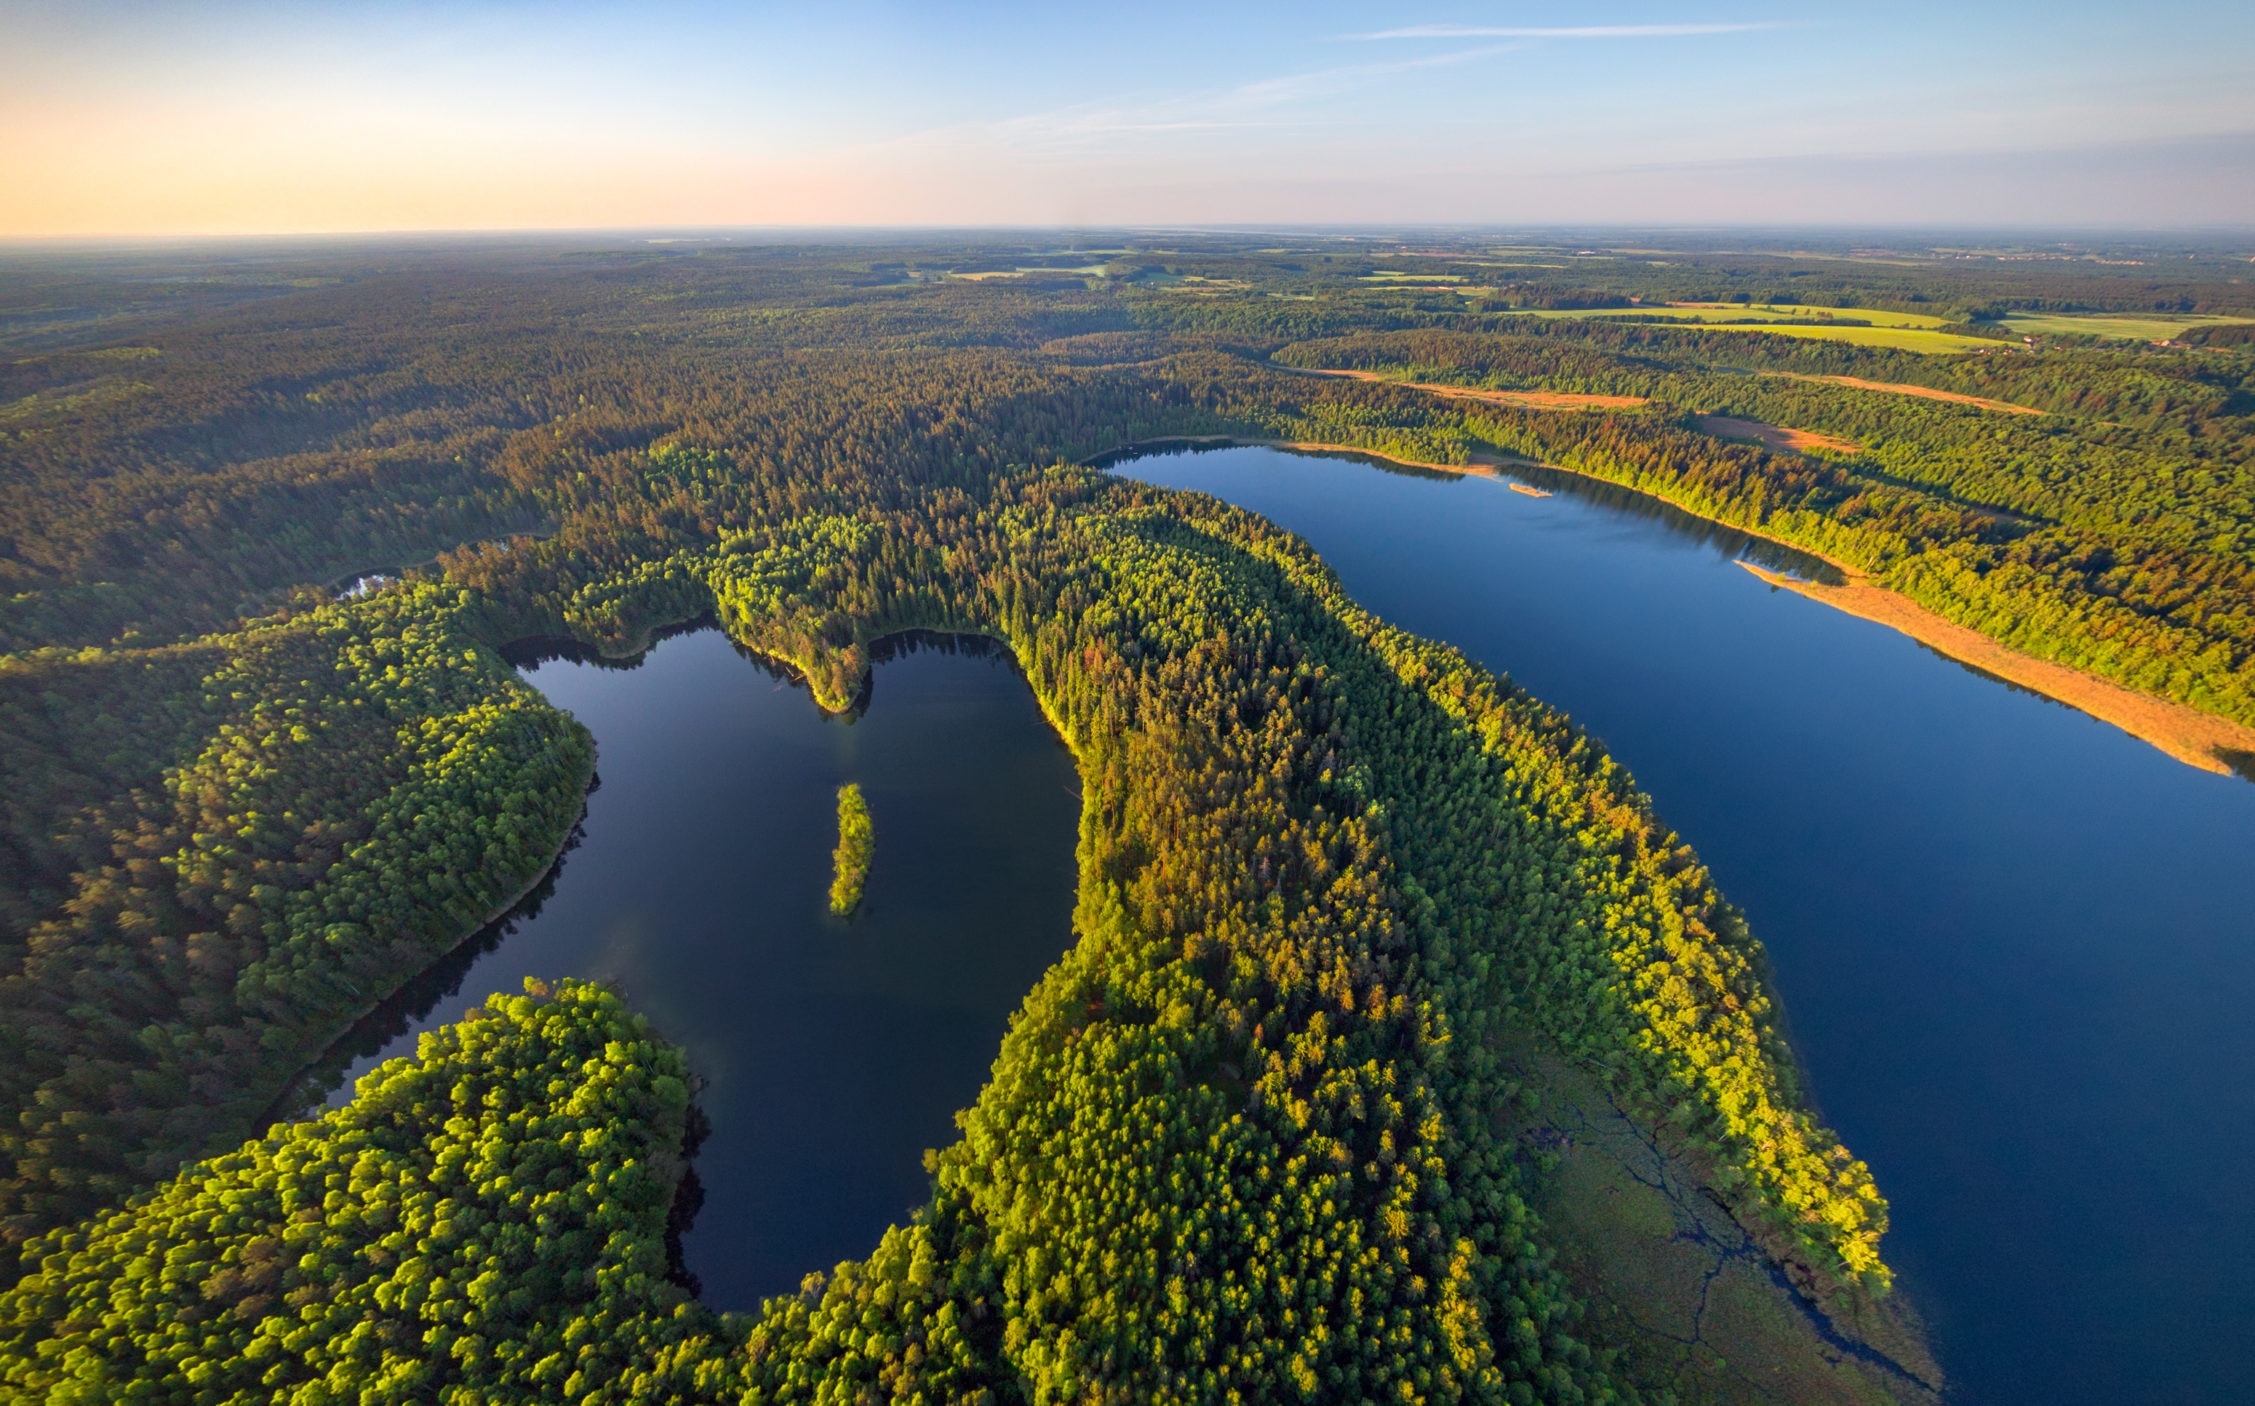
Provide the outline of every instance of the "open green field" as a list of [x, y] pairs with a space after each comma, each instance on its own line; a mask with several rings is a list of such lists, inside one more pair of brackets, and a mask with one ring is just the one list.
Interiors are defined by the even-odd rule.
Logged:
[[2253, 318], [2206, 315], [2041, 314], [2015, 314], [2006, 317], [2003, 325], [2022, 335], [2073, 335], [2153, 341], [2169, 340], [2196, 326], [2255, 322]]
[[1362, 281], [1385, 286], [1400, 286], [1405, 285], [1443, 287], [1452, 292], [1469, 293], [1484, 291], [1464, 284], [1462, 280], [1447, 278], [1444, 273], [1437, 271], [1384, 269], [1361, 275]]
[[1011, 279], [1032, 275], [1068, 275], [1091, 276], [1104, 275], [1111, 266], [1102, 262], [1075, 267], [1041, 266], [1020, 266], [1012, 269], [965, 272], [949, 271], [949, 277], [975, 282], [1002, 279]]
[[1715, 330], [1760, 332], [1806, 339], [1839, 341], [1867, 347], [1884, 348], [1927, 354], [1953, 354], [1998, 345], [1992, 341], [1919, 328], [1831, 326], [1796, 324], [1773, 324], [1765, 325], [1727, 324]]
[[[1925, 354], [1952, 354], [1995, 343], [1938, 331], [1948, 321], [1938, 316], [1863, 308], [1832, 308], [1801, 305], [1685, 304], [1646, 304], [1619, 308], [1547, 310], [1525, 310], [1526, 315], [1548, 318], [1617, 319], [1699, 325], [1717, 330], [1760, 332]], [[1410, 287], [1474, 298], [1495, 291], [1408, 271], [1383, 270], [1363, 277], [1381, 287]], [[1861, 325], [1826, 325], [1830, 320]]]
[[1567, 316], [1663, 315], [1672, 320], [1717, 324], [1742, 324], [1748, 322], [1803, 322], [1828, 320], [1861, 323], [1877, 328], [1933, 329], [1945, 326], [1948, 320], [1940, 316], [1857, 307], [1831, 307], [1791, 304], [1671, 303], [1616, 309], [1599, 309], [1553, 314]]
[[[1529, 314], [1549, 318], [1627, 318], [1701, 325], [1715, 330], [1761, 332], [1810, 339], [1841, 341], [1857, 345], [1932, 354], [1956, 353], [1990, 344], [1984, 340], [1938, 331], [1947, 321], [1939, 316], [1864, 308], [1830, 308], [1801, 305], [1667, 304], [1619, 308], [1536, 311]], [[1823, 319], [1838, 320], [1830, 326]]]

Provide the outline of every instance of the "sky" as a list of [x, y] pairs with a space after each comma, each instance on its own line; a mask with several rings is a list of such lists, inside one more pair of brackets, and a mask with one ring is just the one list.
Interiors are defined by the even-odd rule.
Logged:
[[1720, 0], [1667, 4], [1436, 0], [1402, 3], [866, 3], [524, 3], [520, 0], [0, 0], [0, 237], [725, 226], [1224, 226], [1568, 223], [2218, 228], [2255, 227], [2255, 5], [2242, 0], [2143, 0], [2139, 3]]

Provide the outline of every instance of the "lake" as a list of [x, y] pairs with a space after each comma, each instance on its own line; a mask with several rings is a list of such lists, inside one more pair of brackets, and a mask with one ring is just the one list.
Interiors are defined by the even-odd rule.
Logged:
[[1963, 667], [1898, 634], [1765, 584], [1734, 562], [1746, 539], [1609, 487], [1543, 475], [1547, 499], [1514, 492], [1497, 480], [1393, 471], [1355, 460], [1240, 447], [1137, 456], [1115, 471], [1254, 509], [1313, 543], [1361, 603], [1403, 628], [1450, 642], [1573, 716], [1631, 769], [1666, 821], [1695, 846], [1766, 945], [1814, 1096], [1893, 1203], [1885, 1254], [1931, 1329], [1956, 1399], [1977, 1403], [2255, 1402], [2255, 978], [2255, 784], [2189, 768], [2102, 722]]
[[[1006, 653], [977, 640], [914, 637], [881, 649], [865, 711], [852, 719], [825, 716], [802, 687], [709, 629], [662, 640], [632, 667], [550, 659], [525, 676], [595, 734], [599, 775], [578, 840], [528, 911], [484, 934], [361, 1028], [352, 1079], [495, 991], [520, 991], [524, 976], [609, 979], [690, 1059], [712, 1129], [694, 1164], [706, 1198], [684, 1242], [685, 1263], [713, 1307], [742, 1310], [873, 1249], [883, 1231], [930, 1197], [921, 1153], [956, 1140], [952, 1116], [984, 1086], [1012, 1011], [1070, 943], [1079, 801], [1077, 770]], [[875, 856], [862, 906], [844, 922], [827, 912], [838, 786], [860, 783], [876, 826]]]

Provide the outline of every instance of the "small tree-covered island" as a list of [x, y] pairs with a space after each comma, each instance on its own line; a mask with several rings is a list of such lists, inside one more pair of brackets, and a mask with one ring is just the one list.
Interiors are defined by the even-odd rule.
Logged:
[[839, 789], [837, 796], [838, 839], [833, 855], [833, 877], [829, 893], [831, 913], [841, 917], [850, 915], [860, 903], [874, 855], [875, 830], [869, 808], [858, 783], [849, 783]]
[[[1618, 250], [1424, 234], [1411, 241], [1301, 237], [706, 245], [595, 238], [19, 257], [0, 274], [0, 1050], [0, 1399], [183, 1403], [1391, 1403], [1936, 1402], [1947, 1387], [1889, 1261], [1886, 1186], [1814, 1111], [1756, 933], [1606, 747], [1508, 678], [1366, 611], [1304, 542], [1245, 510], [1107, 473], [1103, 455], [1163, 440], [1324, 445], [1443, 472], [1547, 474], [1634, 490], [1829, 563], [1795, 585], [2066, 699], [2212, 771], [2255, 760], [2255, 293], [2227, 263]], [[325, 1108], [301, 1084], [343, 1033], [539, 882], [579, 822], [598, 759], [592, 737], [507, 662], [528, 641], [620, 662], [688, 622], [712, 622], [844, 713], [865, 690], [873, 646], [909, 630], [985, 636], [1011, 655], [1081, 777], [1077, 901], [951, 1141], [928, 1154], [929, 1199], [865, 1247], [745, 1313], [701, 1304], [677, 1254], [702, 1072], [625, 993], [562, 971], [490, 997]], [[874, 853], [869, 808], [841, 789], [830, 908], [853, 913]]]

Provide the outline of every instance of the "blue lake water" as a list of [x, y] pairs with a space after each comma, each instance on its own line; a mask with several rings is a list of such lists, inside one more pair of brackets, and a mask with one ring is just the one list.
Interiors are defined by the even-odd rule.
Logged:
[[1493, 480], [1406, 474], [1352, 460], [1243, 447], [1139, 456], [1116, 470], [1159, 485], [1200, 490], [1261, 513], [1310, 540], [1362, 603], [1401, 627], [1450, 642], [1569, 713], [1629, 766], [1664, 818], [1696, 847], [1766, 945], [1815, 1097], [1893, 1203], [1885, 1253], [1929, 1326], [1956, 1399], [1971, 1403], [2255, 1402], [2255, 784], [2194, 770], [2088, 716], [1976, 673], [1900, 635], [1766, 584], [1734, 563], [1744, 540], [1603, 487], [1534, 499]]
[[[414, 1049], [415, 1035], [532, 976], [606, 978], [688, 1054], [712, 1128], [694, 1163], [706, 1198], [684, 1242], [684, 1261], [713, 1307], [742, 1310], [873, 1249], [883, 1231], [930, 1197], [922, 1151], [954, 1142], [953, 1116], [984, 1086], [1011, 1012], [1069, 944], [1079, 804], [1077, 771], [1006, 655], [951, 640], [900, 644], [877, 664], [865, 713], [852, 721], [825, 717], [800, 687], [707, 629], [660, 642], [633, 668], [552, 660], [527, 670], [530, 681], [594, 732], [600, 776], [577, 843], [530, 914], [489, 933], [362, 1027], [349, 1076]], [[850, 921], [827, 913], [838, 786], [861, 784], [878, 834], [865, 899]]]

